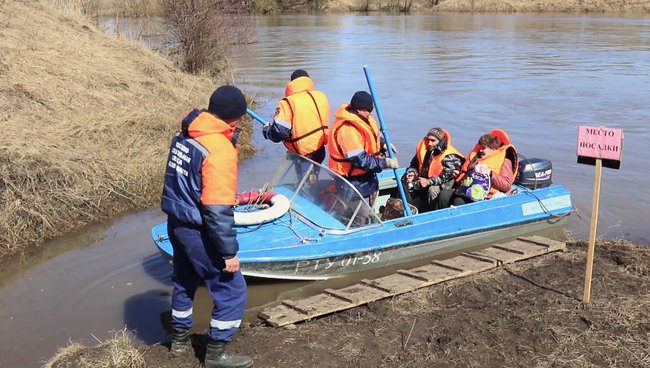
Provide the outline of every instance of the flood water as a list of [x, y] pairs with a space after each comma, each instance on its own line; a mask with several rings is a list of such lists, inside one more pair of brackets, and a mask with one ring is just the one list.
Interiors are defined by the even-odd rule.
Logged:
[[[380, 106], [400, 163], [407, 166], [417, 143], [431, 127], [440, 126], [450, 131], [456, 148], [468, 153], [479, 136], [496, 127], [506, 130], [522, 155], [552, 159], [554, 167], [554, 182], [569, 188], [583, 218], [572, 215], [566, 228], [568, 235], [579, 239], [588, 237], [594, 167], [576, 164], [577, 125], [602, 125], [625, 130], [622, 170], [604, 169], [598, 236], [650, 243], [650, 229], [646, 226], [650, 199], [637, 189], [650, 171], [650, 165], [641, 154], [650, 135], [650, 19], [641, 17], [490, 15], [443, 15], [402, 16], [337, 15], [257, 17], [258, 43], [236, 48], [237, 85], [266, 104], [255, 109], [264, 117], [270, 118], [294, 68], [306, 68], [320, 90], [328, 94], [333, 110], [350, 99], [355, 90], [368, 90], [362, 66], [369, 65]], [[91, 227], [54, 241], [17, 260], [4, 262], [0, 273], [0, 351], [5, 367], [37, 367], [70, 339], [87, 344], [108, 338], [112, 331], [126, 327], [136, 330], [142, 343], [154, 343], [166, 339], [170, 312], [171, 268], [159, 255], [150, 237], [150, 228], [166, 219], [156, 208]], [[377, 277], [378, 273], [325, 282], [249, 283], [249, 308], [280, 299], [312, 294], [326, 287], [339, 287], [356, 281], [360, 277]], [[241, 164], [238, 192], [263, 187], [283, 157], [284, 147], [263, 142], [258, 129], [254, 138], [261, 149], [256, 157]], [[196, 332], [206, 328], [212, 301], [202, 288], [197, 295], [195, 306]], [[255, 310], [250, 310], [245, 318], [255, 319]], [[560, 230], [547, 235], [562, 238]]]
[[328, 95], [333, 110], [348, 102], [355, 91], [368, 89], [362, 66], [368, 65], [386, 125], [401, 165], [408, 165], [418, 142], [431, 127], [441, 126], [451, 133], [455, 147], [465, 154], [472, 149], [479, 136], [494, 128], [504, 129], [523, 156], [549, 158], [554, 165], [553, 182], [568, 187], [583, 219], [573, 215], [567, 228], [576, 239], [588, 238], [595, 168], [575, 163], [578, 125], [604, 126], [624, 129], [623, 163], [620, 170], [604, 169], [598, 235], [608, 238], [621, 238], [650, 243], [650, 233], [645, 216], [650, 208], [650, 197], [637, 190], [650, 172], [650, 162], [641, 155], [650, 136], [650, 18], [631, 18], [510, 15], [460, 15], [446, 14], [426, 16], [291, 16], [259, 18], [259, 43], [239, 47], [236, 60], [241, 87], [268, 102], [257, 112], [270, 119], [293, 70], [300, 68], [307, 70], [318, 88]]

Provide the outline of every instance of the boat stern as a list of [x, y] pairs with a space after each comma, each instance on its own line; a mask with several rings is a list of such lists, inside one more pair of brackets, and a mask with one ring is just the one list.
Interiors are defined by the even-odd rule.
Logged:
[[167, 261], [173, 266], [173, 251], [172, 246], [167, 233], [167, 222], [157, 225], [152, 228], [151, 232], [152, 238], [156, 246], [163, 257]]

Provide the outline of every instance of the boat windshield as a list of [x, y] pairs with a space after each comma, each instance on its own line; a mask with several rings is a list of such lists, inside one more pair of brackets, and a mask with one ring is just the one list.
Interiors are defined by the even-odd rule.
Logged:
[[303, 156], [288, 151], [285, 159], [281, 164], [269, 185], [269, 191], [284, 195], [291, 200], [291, 210], [312, 225], [327, 232], [340, 233], [353, 231], [368, 227], [381, 225], [381, 221], [355, 187], [350, 184], [347, 180], [323, 166]]

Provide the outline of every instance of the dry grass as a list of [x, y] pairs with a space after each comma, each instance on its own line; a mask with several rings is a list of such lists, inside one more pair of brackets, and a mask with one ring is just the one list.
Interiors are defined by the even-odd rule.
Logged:
[[134, 335], [125, 329], [116, 332], [112, 338], [104, 342], [100, 342], [98, 346], [90, 348], [71, 342], [69, 346], [58, 351], [56, 355], [45, 364], [43, 368], [71, 367], [86, 368], [141, 368], [146, 366], [143, 353], [134, 347]]
[[547, 0], [540, 1], [523, 0], [442, 0], [435, 10], [439, 11], [460, 12], [581, 12], [611, 13], [634, 12], [650, 12], [650, 1], [646, 0]]
[[432, 8], [435, 0], [255, 0], [253, 3], [253, 9], [256, 13], [267, 14], [288, 12], [289, 13], [336, 13], [359, 12], [381, 11], [390, 12], [406, 12], [427, 10]]
[[55, 356], [50, 359], [42, 368], [53, 368], [58, 366], [64, 361], [72, 357], [76, 356], [83, 351], [88, 348], [78, 343], [72, 342], [70, 339], [69, 345], [63, 348], [59, 348]]
[[[0, 29], [0, 119], [4, 132], [0, 141], [0, 255], [20, 250], [26, 245], [65, 233], [90, 222], [102, 220], [128, 210], [139, 209], [159, 203], [168, 145], [184, 114], [194, 106], [205, 107], [212, 92], [222, 82], [217, 79], [185, 74], [163, 56], [136, 43], [105, 35], [94, 27], [91, 22], [72, 7], [59, 8], [24, 0], [5, 3]], [[252, 156], [254, 149], [250, 144], [251, 124], [246, 122], [240, 142], [240, 159]]]
[[[366, 12], [375, 12], [373, 11], [409, 13], [419, 11], [425, 11], [433, 8], [435, 0], [343, 0], [347, 5], [349, 11]], [[331, 4], [332, 9], [341, 8]]]
[[262, 14], [274, 14], [279, 13], [283, 10], [277, 0], [255, 0], [252, 4], [254, 13]]
[[42, 3], [51, 4], [61, 7], [73, 7], [85, 15], [95, 17], [130, 17], [147, 18], [160, 15], [161, 11], [159, 0], [38, 0]]

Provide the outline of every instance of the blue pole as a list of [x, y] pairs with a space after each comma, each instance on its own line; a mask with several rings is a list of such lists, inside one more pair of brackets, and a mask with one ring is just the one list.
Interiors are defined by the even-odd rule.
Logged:
[[[367, 66], [364, 66], [364, 70], [370, 91], [373, 98], [377, 113], [378, 118], [380, 123], [380, 127], [386, 143], [387, 149], [388, 154], [390, 158], [394, 158], [394, 155], [392, 151], [390, 141], [383, 118], [376, 94], [373, 85], [369, 70]], [[399, 177], [398, 177], [396, 169], [393, 169], [400, 195], [404, 205], [405, 211], [405, 216], [411, 216], [412, 213], [408, 204], [402, 183]]]
[[253, 117], [256, 120], [262, 124], [265, 125], [267, 122], [262, 118], [254, 112], [251, 109], [247, 108], [247, 113]]

